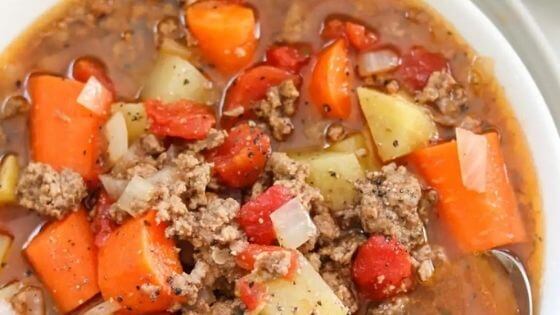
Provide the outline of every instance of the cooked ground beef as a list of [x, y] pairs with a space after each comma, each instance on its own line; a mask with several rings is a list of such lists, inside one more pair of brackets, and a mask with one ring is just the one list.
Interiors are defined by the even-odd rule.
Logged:
[[350, 311], [352, 314], [358, 310], [359, 305], [357, 296], [353, 293], [353, 284], [351, 279], [350, 268], [341, 268], [337, 266], [332, 267], [328, 266], [321, 273], [321, 275], [325, 281], [331, 288], [338, 297], [343, 303]]
[[68, 212], [77, 210], [81, 201], [87, 194], [86, 186], [82, 178], [79, 174], [67, 169], [58, 172], [48, 165], [41, 163], [30, 163], [24, 170], [20, 178], [17, 189], [17, 195], [19, 204], [24, 207], [31, 209], [43, 215], [60, 219]]
[[25, 97], [21, 96], [15, 96], [8, 98], [2, 106], [0, 113], [0, 119], [6, 119], [11, 118], [19, 114], [22, 114], [28, 112], [31, 106], [29, 102]]
[[347, 135], [348, 134], [344, 126], [336, 123], [331, 125], [330, 125], [327, 130], [327, 140], [331, 143], [335, 143], [343, 140]]
[[270, 128], [275, 139], [279, 141], [285, 140], [294, 131], [294, 126], [290, 118], [295, 112], [296, 102], [299, 96], [299, 92], [292, 79], [283, 82], [278, 86], [272, 87], [267, 91], [266, 98], [260, 101], [255, 104], [254, 111], [258, 117], [264, 120]]
[[405, 296], [399, 296], [392, 299], [385, 301], [378, 305], [369, 309], [366, 315], [403, 315], [408, 314], [407, 308], [410, 302], [409, 298]]
[[255, 263], [253, 273], [258, 279], [266, 281], [272, 279], [277, 279], [285, 276], [288, 274], [291, 263], [292, 252], [288, 250], [283, 250], [279, 251], [269, 252], [264, 252], [256, 255], [255, 259]]

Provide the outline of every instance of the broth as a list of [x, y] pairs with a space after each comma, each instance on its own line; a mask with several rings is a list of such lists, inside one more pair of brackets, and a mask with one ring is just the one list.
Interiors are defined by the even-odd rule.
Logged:
[[[465, 86], [469, 97], [470, 112], [477, 117], [483, 117], [486, 125], [491, 126], [500, 132], [503, 150], [510, 176], [531, 241], [507, 248], [519, 256], [528, 269], [537, 305], [542, 264], [542, 221], [538, 185], [523, 133], [511, 110], [500, 85], [492, 76], [489, 61], [476, 55], [448, 23], [417, 1], [393, 0], [357, 0], [353, 1], [325, 0], [248, 0], [249, 4], [255, 8], [260, 22], [260, 40], [256, 55], [259, 60], [269, 46], [281, 38], [292, 41], [310, 43], [316, 52], [324, 45], [318, 34], [325, 19], [332, 16], [349, 16], [365, 23], [378, 32], [380, 37], [398, 51], [406, 51], [416, 44], [440, 52], [450, 61], [452, 71], [458, 82]], [[74, 59], [84, 56], [93, 56], [103, 61], [109, 70], [120, 99], [136, 100], [144, 80], [149, 73], [157, 55], [157, 44], [153, 34], [159, 22], [166, 18], [183, 20], [182, 1], [115, 0], [115, 10], [106, 16], [89, 14], [87, 4], [69, 1], [46, 16], [8, 49], [1, 60], [3, 70], [0, 74], [0, 98], [4, 99], [25, 93], [26, 79], [30, 73], [41, 72], [65, 75]], [[428, 226], [431, 243], [442, 245], [448, 250], [451, 264], [437, 273], [436, 278], [430, 285], [418, 287], [410, 296], [416, 299], [412, 314], [514, 314], [516, 305], [508, 278], [499, 266], [480, 257], [461, 255], [435, 215]], [[0, 284], [22, 279], [38, 285], [32, 271], [21, 254], [21, 249], [29, 238], [38, 231], [44, 220], [32, 212], [16, 207], [7, 207], [0, 210], [0, 230], [7, 231], [15, 238], [8, 259], [0, 274]], [[322, 136], [325, 127], [333, 121], [323, 119], [308, 103], [309, 95], [303, 92], [295, 120], [296, 133], [286, 143], [274, 143], [276, 149], [286, 151], [300, 150], [326, 146]], [[24, 166], [29, 158], [28, 133], [25, 116], [4, 120], [2, 125], [9, 139], [8, 145], [0, 148], [0, 153], [17, 152]], [[200, 68], [222, 90], [230, 84], [232, 76], [223, 76], [210, 65], [201, 63]], [[352, 106], [356, 114], [344, 123], [349, 130], [360, 130], [365, 127], [355, 97]], [[302, 30], [297, 33], [289, 31], [289, 26], [297, 24]], [[441, 134], [450, 135], [452, 130], [441, 128]], [[301, 72], [305, 78], [311, 70], [309, 66]], [[473, 84], [473, 76], [478, 76], [479, 84]], [[364, 83], [358, 80], [354, 83], [354, 88]], [[491, 290], [481, 291], [482, 285]], [[56, 314], [51, 305], [50, 314]], [[303, 91], [308, 91], [305, 81]]]

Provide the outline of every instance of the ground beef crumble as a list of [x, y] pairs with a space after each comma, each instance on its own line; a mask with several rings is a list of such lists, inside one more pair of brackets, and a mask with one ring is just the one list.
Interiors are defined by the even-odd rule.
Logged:
[[285, 140], [294, 130], [294, 125], [290, 118], [295, 114], [296, 102], [299, 97], [299, 92], [293, 80], [286, 80], [278, 86], [270, 87], [266, 94], [266, 98], [256, 103], [254, 107], [254, 111], [258, 117], [265, 121], [271, 129], [273, 137], [279, 141]]
[[20, 178], [17, 189], [17, 195], [19, 204], [24, 207], [31, 209], [43, 215], [60, 219], [68, 212], [77, 210], [81, 201], [87, 194], [86, 186], [82, 178], [79, 174], [67, 169], [58, 172], [49, 165], [41, 163], [30, 163], [24, 170]]

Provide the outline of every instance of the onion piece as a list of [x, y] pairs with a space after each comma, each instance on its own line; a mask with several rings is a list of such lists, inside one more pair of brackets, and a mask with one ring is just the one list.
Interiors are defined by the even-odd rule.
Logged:
[[[22, 313], [29, 315], [45, 315], [45, 302], [42, 290], [39, 288], [33, 286], [25, 285], [21, 282], [14, 282], [0, 290], [0, 310], [8, 309], [8, 315], [10, 310], [12, 310], [14, 315]], [[5, 314], [4, 312], [0, 312], [0, 314]]]
[[94, 113], [101, 116], [105, 115], [107, 110], [108, 105], [112, 102], [113, 97], [111, 92], [104, 87], [102, 83], [93, 76], [91, 76], [82, 90], [77, 99], [77, 103], [83, 106]]
[[115, 313], [121, 309], [121, 305], [112, 299], [105, 301], [94, 306], [83, 313], [82, 315], [111, 315]]
[[109, 196], [115, 200], [119, 199], [122, 194], [126, 188], [128, 184], [128, 180], [118, 179], [113, 177], [109, 175], [100, 175], [99, 178], [105, 190], [109, 195]]
[[457, 128], [456, 131], [458, 154], [462, 180], [463, 184], [467, 189], [481, 193], [486, 192], [486, 178], [488, 159], [488, 145], [486, 137], [482, 135], [478, 135], [465, 129]]
[[309, 213], [297, 198], [294, 198], [272, 213], [270, 217], [279, 242], [281, 246], [296, 249], [317, 234], [317, 229], [310, 216]]
[[358, 71], [360, 76], [364, 77], [379, 73], [386, 72], [393, 70], [398, 67], [400, 63], [400, 59], [396, 52], [390, 49], [382, 49], [384, 50], [372, 51], [363, 53], [358, 56]]
[[116, 204], [120, 209], [124, 210], [133, 216], [137, 215], [140, 211], [146, 209], [138, 209], [138, 205], [141, 205], [149, 202], [153, 195], [155, 191], [155, 186], [147, 180], [142, 178], [138, 176], [134, 176], [130, 181], [126, 187], [124, 191], [120, 197], [117, 201]]
[[7, 315], [18, 315], [11, 304], [8, 301], [4, 300], [0, 300], [0, 314]]
[[6, 261], [12, 242], [12, 238], [11, 236], [6, 234], [0, 233], [0, 265]]
[[104, 130], [105, 136], [108, 142], [108, 153], [109, 161], [114, 164], [115, 163], [128, 152], [128, 133], [127, 128], [126, 121], [122, 112], [115, 112], [106, 124]]
[[156, 173], [149, 178], [147, 179], [151, 184], [156, 185], [160, 184], [162, 185], [166, 185], [171, 184], [175, 182], [177, 178], [177, 168], [173, 167], [166, 167]]

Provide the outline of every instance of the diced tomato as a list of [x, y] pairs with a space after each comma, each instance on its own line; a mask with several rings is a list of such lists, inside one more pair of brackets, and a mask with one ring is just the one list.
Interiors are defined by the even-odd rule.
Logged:
[[406, 291], [412, 287], [412, 274], [411, 259], [409, 254], [404, 247], [395, 240], [387, 238], [383, 236], [371, 236], [367, 242], [359, 247], [357, 254], [352, 267], [352, 274], [354, 282], [362, 295], [367, 298], [376, 301], [380, 301]]
[[237, 188], [243, 188], [254, 184], [264, 170], [266, 163], [271, 152], [271, 143], [270, 139], [259, 127], [250, 125], [249, 123], [243, 123], [231, 129], [225, 143], [216, 149], [209, 152], [208, 159], [214, 163], [214, 170], [221, 182], [230, 187]]
[[113, 202], [106, 192], [102, 192], [99, 196], [96, 207], [96, 211], [91, 226], [94, 233], [94, 242], [97, 247], [102, 247], [105, 243], [112, 231], [117, 228], [117, 224], [112, 220], [110, 216], [109, 211]]
[[145, 102], [146, 111], [150, 124], [150, 131], [156, 135], [161, 136], [168, 136], [181, 138], [187, 140], [201, 140], [206, 138], [211, 128], [215, 126], [216, 120], [213, 110], [209, 106], [188, 101], [182, 100], [169, 104], [164, 104], [157, 100], [150, 100]]
[[247, 71], [239, 76], [228, 90], [223, 111], [229, 112], [239, 108], [243, 108], [243, 114], [238, 117], [230, 117], [224, 116], [222, 120], [222, 126], [228, 129], [232, 127], [237, 121], [242, 120], [253, 119], [256, 117], [251, 108], [254, 103], [265, 98], [267, 92], [270, 87], [276, 86], [289, 79], [294, 80], [299, 86], [301, 78], [287, 70], [282, 69], [268, 65], [261, 65]]
[[342, 38], [346, 39], [355, 49], [361, 52], [374, 48], [376, 43], [378, 42], [378, 36], [371, 30], [370, 30], [365, 26], [361, 24], [348, 21], [345, 22], [338, 19], [330, 19], [325, 25], [321, 34], [323, 38], [334, 40]]
[[[310, 55], [304, 51], [304, 47], [298, 47], [291, 45], [286, 45], [282, 46], [274, 46], [268, 49], [266, 55], [267, 63], [278, 68], [290, 71], [294, 73], [298, 73], [301, 69], [304, 66], [308, 63], [310, 59]], [[307, 49], [308, 53], [311, 49]]]
[[402, 62], [400, 67], [397, 72], [397, 78], [404, 83], [410, 88], [414, 90], [419, 90], [425, 87], [429, 78], [434, 71], [443, 71], [449, 67], [447, 59], [442, 54], [431, 52], [422, 47], [414, 47], [407, 53], [402, 56]]
[[108, 90], [115, 96], [116, 91], [113, 82], [109, 76], [107, 69], [103, 63], [97, 59], [92, 57], [83, 57], [75, 60], [72, 66], [72, 77], [76, 80], [85, 83], [93, 76]]
[[294, 277], [297, 271], [298, 267], [298, 252], [294, 250], [281, 247], [277, 246], [269, 246], [253, 244], [249, 244], [244, 251], [237, 255], [235, 259], [237, 264], [239, 267], [249, 271], [253, 270], [255, 262], [256, 256], [261, 253], [265, 252], [284, 251], [290, 251], [291, 255], [290, 266], [287, 273], [283, 278], [290, 280]]
[[261, 306], [264, 301], [266, 297], [266, 287], [262, 283], [253, 281], [246, 277], [239, 279], [236, 283], [236, 292], [240, 299], [246, 306], [247, 310], [251, 311], [255, 311]]
[[238, 215], [237, 221], [248, 237], [249, 242], [264, 245], [270, 245], [274, 244], [276, 240], [276, 236], [270, 216], [276, 210], [294, 197], [284, 186], [276, 185], [266, 190], [265, 192], [242, 206]]
[[373, 32], [369, 30], [363, 25], [351, 22], [345, 22], [345, 31], [349, 41], [351, 45], [359, 51], [365, 51], [374, 48], [376, 43], [378, 39], [377, 35]]

